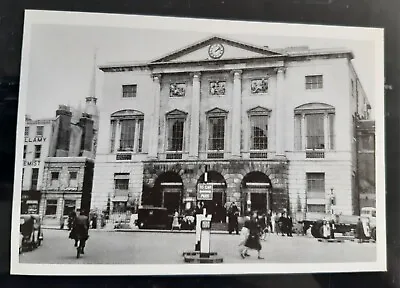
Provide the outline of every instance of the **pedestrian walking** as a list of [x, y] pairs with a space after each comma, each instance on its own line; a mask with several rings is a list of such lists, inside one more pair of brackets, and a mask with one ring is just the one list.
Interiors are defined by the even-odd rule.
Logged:
[[[70, 233], [69, 238], [75, 240], [75, 242], [74, 246], [78, 249], [80, 250], [80, 254], [84, 254], [84, 250], [86, 242], [89, 237], [88, 233], [89, 227], [89, 217], [85, 215], [85, 213], [84, 209], [78, 209], [76, 214], [77, 214], [75, 221], [74, 221], [72, 229]], [[78, 243], [79, 241], [79, 245], [78, 247]]]
[[267, 224], [267, 228], [269, 233], [273, 233], [272, 215], [272, 211], [270, 209], [267, 214], [267, 220], [266, 218]]
[[281, 217], [279, 219], [279, 229], [282, 236], [286, 236], [285, 235], [287, 232], [287, 219], [285, 213], [286, 212], [282, 212]]
[[262, 246], [260, 240], [260, 228], [259, 224], [257, 220], [257, 212], [253, 212], [250, 220], [245, 222], [245, 226], [248, 230], [247, 237], [244, 244], [244, 248], [240, 253], [242, 258], [244, 259], [248, 254], [248, 249], [255, 250], [257, 251], [258, 255], [258, 259], [265, 259], [261, 256], [261, 252]]
[[239, 210], [234, 201], [229, 208], [228, 213], [228, 230], [229, 234], [232, 234], [232, 232], [236, 231], [236, 234], [239, 234], [238, 221], [239, 214]]

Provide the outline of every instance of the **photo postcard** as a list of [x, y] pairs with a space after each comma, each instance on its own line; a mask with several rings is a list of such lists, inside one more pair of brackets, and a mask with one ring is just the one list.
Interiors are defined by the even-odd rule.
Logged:
[[11, 251], [11, 273], [26, 275], [179, 275], [296, 273], [386, 271], [383, 29], [109, 14], [26, 10], [25, 14], [19, 99]]

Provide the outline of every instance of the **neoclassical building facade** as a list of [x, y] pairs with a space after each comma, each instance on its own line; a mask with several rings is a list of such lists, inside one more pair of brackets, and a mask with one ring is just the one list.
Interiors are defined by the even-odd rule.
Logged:
[[99, 104], [101, 112], [91, 208], [117, 213], [143, 205], [164, 206], [172, 213], [176, 210], [181, 212], [194, 206], [199, 199], [198, 183], [211, 183], [213, 188], [212, 200], [205, 201], [205, 205], [218, 221], [224, 219], [224, 208], [235, 202], [243, 211], [256, 210], [327, 212], [333, 210], [347, 214], [355, 213], [356, 148], [354, 144], [354, 128], [358, 119], [368, 119], [371, 108], [352, 64], [353, 54], [348, 50], [312, 50], [306, 47], [296, 47], [274, 50], [217, 36], [213, 36], [149, 62], [132, 64], [126, 63], [101, 65], [100, 69], [104, 72], [102, 91]]

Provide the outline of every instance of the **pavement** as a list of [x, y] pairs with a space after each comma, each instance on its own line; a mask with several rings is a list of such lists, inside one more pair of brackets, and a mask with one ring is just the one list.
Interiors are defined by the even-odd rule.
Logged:
[[[122, 232], [118, 233], [102, 230], [90, 230], [90, 235], [84, 255], [80, 259], [76, 259], [76, 251], [73, 245], [73, 241], [67, 238], [70, 231], [48, 229], [44, 230], [44, 240], [41, 246], [35, 250], [21, 254], [20, 263], [61, 264], [183, 264], [182, 252], [193, 251], [195, 239], [194, 233], [166, 233], [161, 236], [159, 232], [151, 232], [147, 230], [136, 230], [142, 233]], [[211, 233], [211, 250], [216, 252], [223, 257], [224, 263], [327, 263], [350, 262], [371, 262], [376, 261], [376, 243], [366, 243], [360, 244], [349, 240], [342, 243], [330, 243], [318, 242], [317, 239], [306, 236], [283, 237], [275, 234], [267, 236], [266, 241], [262, 241], [262, 255], [266, 258], [258, 261], [255, 251], [250, 252], [251, 256], [243, 260], [238, 253], [240, 239], [240, 235]]]

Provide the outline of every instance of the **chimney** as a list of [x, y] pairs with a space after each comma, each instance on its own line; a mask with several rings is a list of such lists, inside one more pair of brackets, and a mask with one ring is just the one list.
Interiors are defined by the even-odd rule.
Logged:
[[80, 119], [79, 125], [82, 129], [81, 149], [81, 155], [84, 157], [93, 158], [93, 139], [94, 135], [93, 124], [93, 120], [90, 115], [86, 113], [82, 113], [82, 117]]
[[58, 118], [57, 122], [58, 126], [58, 130], [56, 144], [56, 157], [67, 157], [68, 155], [70, 140], [70, 136], [71, 122], [72, 114], [69, 107], [65, 105], [60, 105], [58, 110], [56, 111], [56, 115]]

